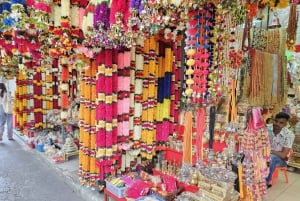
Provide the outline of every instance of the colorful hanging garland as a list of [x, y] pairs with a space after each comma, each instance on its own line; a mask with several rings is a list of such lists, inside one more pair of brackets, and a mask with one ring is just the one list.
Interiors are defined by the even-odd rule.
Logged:
[[[185, 89], [184, 96], [188, 97], [191, 102], [195, 103], [204, 103], [212, 100], [212, 96], [213, 87], [214, 68], [211, 68], [213, 64], [214, 59], [212, 54], [214, 45], [211, 39], [213, 38], [212, 31], [214, 29], [215, 21], [215, 6], [212, 4], [205, 4], [203, 9], [195, 10], [188, 12], [189, 21], [187, 25], [186, 37], [186, 54], [188, 58], [186, 62], [187, 68], [186, 72], [187, 78], [186, 76]], [[210, 77], [211, 81], [208, 83]]]

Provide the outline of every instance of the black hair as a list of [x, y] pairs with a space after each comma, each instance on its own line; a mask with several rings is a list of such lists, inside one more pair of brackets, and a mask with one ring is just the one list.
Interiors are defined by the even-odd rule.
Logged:
[[6, 87], [4, 83], [0, 83], [0, 89], [2, 89], [1, 93], [0, 91], [0, 96], [3, 97], [5, 92], [6, 94], [7, 92], [7, 91]]
[[287, 122], [290, 118], [290, 115], [284, 112], [278, 112], [280, 113], [276, 114], [275, 119], [279, 119], [283, 118], [287, 120]]

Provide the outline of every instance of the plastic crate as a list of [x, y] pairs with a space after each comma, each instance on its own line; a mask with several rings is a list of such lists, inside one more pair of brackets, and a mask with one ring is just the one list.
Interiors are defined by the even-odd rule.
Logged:
[[126, 190], [129, 187], [118, 187], [110, 183], [110, 182], [106, 180], [105, 183], [106, 181], [106, 189], [112, 193], [119, 198], [123, 198], [124, 196], [124, 194]]

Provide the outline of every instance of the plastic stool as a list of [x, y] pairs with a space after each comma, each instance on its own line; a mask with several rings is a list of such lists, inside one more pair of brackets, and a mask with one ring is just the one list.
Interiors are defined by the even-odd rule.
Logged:
[[283, 171], [285, 176], [286, 183], [288, 183], [288, 177], [287, 166], [279, 166], [277, 167], [276, 167], [274, 172], [272, 176], [272, 178], [270, 182], [271, 186], [272, 185], [274, 184], [274, 180], [278, 178], [279, 174], [279, 171]]
[[[277, 167], [276, 167], [273, 173], [272, 178], [269, 184], [273, 185], [275, 179], [278, 178], [279, 172], [280, 170], [284, 172], [285, 177], [286, 181], [287, 184], [288, 182], [288, 177], [287, 166], [279, 166]], [[286, 160], [288, 164], [288, 161], [292, 158], [293, 154], [293, 149], [290, 149], [289, 153], [286, 159]]]

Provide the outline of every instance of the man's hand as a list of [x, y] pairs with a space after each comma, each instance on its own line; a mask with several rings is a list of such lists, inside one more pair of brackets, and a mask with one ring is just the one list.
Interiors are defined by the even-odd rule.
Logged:
[[273, 154], [284, 160], [286, 160], [288, 155], [290, 151], [290, 148], [283, 147], [282, 151], [277, 151], [271, 150], [271, 154]]

